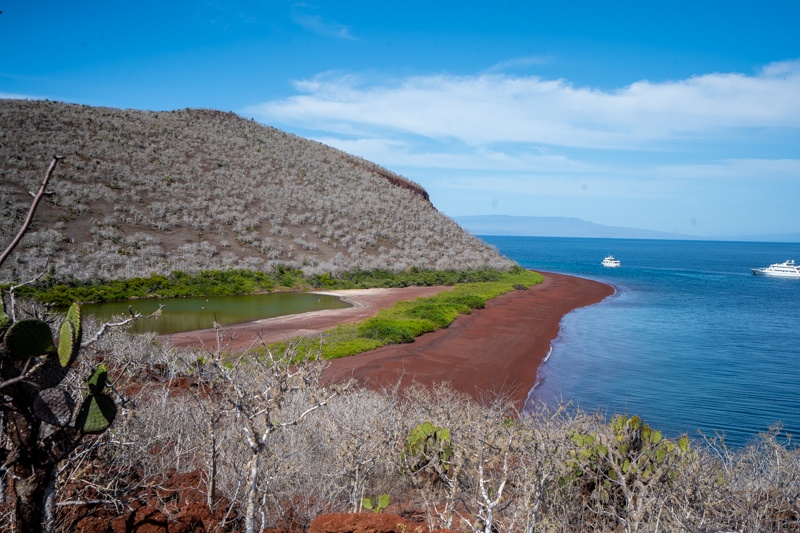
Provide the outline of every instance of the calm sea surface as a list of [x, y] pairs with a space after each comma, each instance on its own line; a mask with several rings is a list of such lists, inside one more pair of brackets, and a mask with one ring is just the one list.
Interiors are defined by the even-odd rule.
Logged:
[[[539, 382], [531, 395], [538, 401], [571, 400], [588, 410], [600, 409], [610, 415], [617, 413], [638, 414], [652, 426], [670, 435], [723, 432], [729, 445], [738, 447], [779, 420], [786, 431], [800, 437], [800, 279], [779, 279], [754, 276], [749, 268], [800, 258], [800, 244], [485, 236], [481, 237], [526, 268], [570, 274], [610, 283], [618, 292], [600, 304], [574, 311], [564, 318], [550, 358], [539, 370]], [[603, 268], [599, 262], [610, 253], [623, 263], [620, 269]]]

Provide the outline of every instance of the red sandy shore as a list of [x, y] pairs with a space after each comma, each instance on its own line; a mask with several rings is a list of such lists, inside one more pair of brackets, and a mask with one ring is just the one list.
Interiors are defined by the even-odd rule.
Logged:
[[[399, 380], [404, 387], [414, 381], [426, 384], [448, 382], [456, 389], [479, 399], [483, 394], [508, 393], [518, 407], [522, 407], [529, 391], [535, 382], [537, 370], [557, 335], [562, 317], [572, 310], [600, 302], [614, 292], [613, 287], [591, 280], [553, 273], [543, 273], [544, 282], [524, 291], [514, 291], [488, 302], [485, 308], [460, 317], [447, 328], [418, 337], [413, 343], [388, 346], [352, 357], [333, 360], [323, 376], [330, 382], [352, 378], [369, 387], [393, 386]], [[255, 345], [285, 340], [297, 336], [314, 334], [342, 323], [358, 321], [373, 315], [381, 308], [389, 307], [397, 301], [432, 295], [449, 287], [411, 287], [399, 289], [379, 289], [330, 291], [354, 303], [353, 308], [315, 312], [263, 320], [251, 323], [221, 328], [222, 345], [229, 351], [244, 350]], [[175, 334], [164, 338], [176, 347], [203, 347], [212, 349], [217, 346], [216, 332], [212, 329]]]
[[356, 356], [332, 361], [324, 376], [332, 382], [352, 377], [366, 386], [375, 388], [394, 385], [399, 379], [402, 387], [416, 381], [425, 384], [448, 382], [456, 389], [478, 399], [485, 395], [508, 394], [518, 408], [522, 408], [529, 392], [535, 382], [537, 370], [549, 351], [551, 343], [558, 334], [561, 318], [572, 310], [599, 302], [614, 293], [614, 288], [600, 282], [559, 274], [543, 273], [544, 282], [524, 291], [514, 291], [488, 302], [486, 308], [458, 318], [448, 328], [423, 335], [410, 344], [390, 345]]

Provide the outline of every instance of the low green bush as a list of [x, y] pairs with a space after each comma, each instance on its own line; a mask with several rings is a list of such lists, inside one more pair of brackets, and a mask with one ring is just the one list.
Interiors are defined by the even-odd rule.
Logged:
[[442, 303], [459, 309], [462, 314], [466, 314], [473, 309], [481, 309], [485, 307], [486, 299], [478, 294], [473, 294], [460, 291], [449, 291], [436, 296], [439, 297], [437, 301], [441, 301]]
[[[499, 272], [495, 280], [461, 284], [430, 297], [398, 302], [392, 308], [382, 310], [375, 316], [356, 324], [341, 325], [322, 334], [322, 356], [327, 359], [353, 355], [389, 344], [410, 343], [419, 335], [449, 326], [461, 314], [469, 314], [471, 310], [484, 308], [486, 301], [511, 291], [519, 284], [530, 286], [542, 282], [542, 275], [522, 269], [513, 269], [508, 272]], [[320, 347], [320, 336], [296, 340], [300, 352], [304, 353]], [[273, 349], [281, 349], [278, 344]]]
[[463, 311], [464, 307], [444, 304], [428, 303], [422, 303], [412, 308], [407, 314], [412, 317], [432, 322], [438, 328], [444, 328], [450, 325]]
[[339, 342], [333, 345], [323, 345], [321, 353], [324, 359], [333, 359], [347, 357], [375, 349], [385, 345], [383, 340], [362, 338], [359, 337]]
[[[16, 292], [18, 296], [32, 298], [44, 303], [52, 303], [58, 306], [67, 306], [73, 302], [101, 302], [154, 297], [223, 296], [269, 292], [275, 290], [341, 289], [362, 288], [381, 288], [415, 286], [446, 286], [479, 285], [507, 287], [511, 283], [529, 285], [537, 283], [530, 278], [538, 275], [517, 267], [507, 271], [484, 269], [461, 271], [444, 271], [413, 268], [403, 272], [380, 270], [367, 271], [357, 270], [334, 276], [329, 273], [305, 276], [301, 270], [286, 265], [276, 265], [268, 272], [241, 269], [209, 270], [193, 274], [182, 271], [173, 271], [169, 275], [153, 274], [149, 276], [118, 280], [95, 279], [86, 281], [62, 280], [46, 277], [33, 284], [19, 287]], [[482, 288], [479, 296], [486, 300], [506, 291], [498, 292]], [[463, 302], [471, 308], [483, 307], [470, 301]], [[474, 299], [476, 295], [469, 295], [468, 299]], [[0, 287], [8, 289], [8, 284]]]
[[413, 342], [414, 338], [424, 333], [436, 330], [436, 325], [429, 320], [410, 318], [394, 318], [377, 316], [361, 322], [358, 328], [358, 335], [363, 338], [381, 340], [386, 344], [396, 344]]

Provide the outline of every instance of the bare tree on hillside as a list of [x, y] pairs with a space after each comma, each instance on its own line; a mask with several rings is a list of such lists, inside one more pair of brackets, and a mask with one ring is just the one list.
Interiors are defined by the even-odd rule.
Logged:
[[299, 424], [309, 415], [326, 404], [347, 388], [347, 384], [332, 388], [322, 387], [320, 380], [324, 365], [317, 354], [298, 354], [295, 346], [291, 346], [282, 353], [276, 353], [269, 349], [263, 354], [252, 354], [247, 351], [236, 357], [235, 361], [224, 361], [221, 349], [209, 354], [209, 360], [204, 371], [205, 379], [215, 383], [221, 407], [238, 429], [240, 437], [246, 444], [250, 454], [246, 467], [245, 491], [246, 495], [245, 528], [247, 533], [256, 531], [256, 507], [258, 503], [260, 464], [263, 456], [269, 453], [269, 440], [274, 433]]

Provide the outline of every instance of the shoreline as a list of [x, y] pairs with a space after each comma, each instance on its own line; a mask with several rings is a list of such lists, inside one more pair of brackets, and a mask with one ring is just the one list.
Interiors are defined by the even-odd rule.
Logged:
[[[329, 383], [353, 378], [367, 388], [379, 389], [399, 384], [403, 388], [415, 382], [431, 385], [443, 382], [479, 401], [488, 395], [506, 394], [521, 410], [537, 380], [538, 369], [550, 354], [553, 342], [558, 335], [562, 318], [571, 311], [598, 303], [615, 293], [614, 287], [601, 282], [564, 274], [540, 272], [545, 281], [526, 290], [510, 292], [487, 302], [486, 307], [458, 317], [449, 327], [417, 337], [412, 343], [386, 346], [354, 356], [330, 360], [322, 379]], [[312, 335], [342, 324], [363, 320], [399, 301], [434, 295], [452, 287], [409, 287], [394, 289], [355, 289], [318, 292], [338, 296], [354, 306], [349, 308], [318, 311], [267, 319], [219, 328], [220, 346], [226, 351], [239, 351], [304, 335]], [[217, 349], [217, 332], [214, 328], [159, 336], [161, 340], [177, 348]]]
[[353, 378], [362, 385], [376, 390], [398, 385], [403, 389], [415, 381], [430, 386], [447, 381], [454, 389], [480, 401], [502, 394], [507, 396], [519, 410], [523, 408], [530, 392], [536, 384], [538, 369], [551, 352], [552, 343], [558, 335], [562, 318], [571, 311], [599, 303], [615, 293], [615, 287], [601, 282], [564, 274], [541, 272], [544, 282], [523, 291], [513, 291], [488, 302], [485, 308], [459, 317], [447, 328], [423, 335], [411, 343], [385, 346], [356, 356], [332, 360], [323, 374], [324, 379], [330, 383]]
[[[221, 327], [219, 331], [220, 335], [220, 344], [225, 351], [243, 351], [260, 345], [286, 341], [294, 337], [313, 335], [341, 324], [356, 322], [373, 316], [381, 309], [390, 307], [399, 301], [431, 296], [453, 287], [446, 286], [428, 287], [381, 288], [373, 289], [353, 289], [322, 291], [312, 291], [313, 294], [334, 295], [351, 304], [350, 308], [331, 309], [288, 315]], [[161, 335], [157, 338], [177, 348], [217, 349], [217, 331], [212, 328]]]

